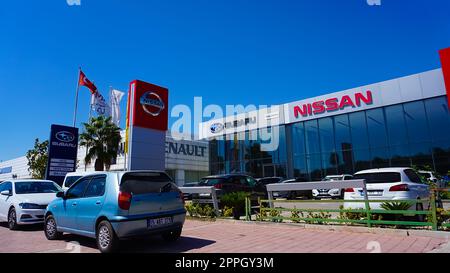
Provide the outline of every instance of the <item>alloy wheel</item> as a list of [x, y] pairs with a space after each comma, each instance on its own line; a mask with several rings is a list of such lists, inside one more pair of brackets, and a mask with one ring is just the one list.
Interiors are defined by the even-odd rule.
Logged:
[[109, 230], [106, 226], [102, 226], [99, 231], [98, 239], [100, 244], [101, 248], [105, 249], [106, 248], [110, 245], [111, 239], [110, 231]]
[[51, 219], [48, 219], [46, 226], [46, 231], [49, 236], [49, 237], [53, 237], [55, 235], [56, 231], [56, 223], [54, 219], [53, 218], [49, 218]]

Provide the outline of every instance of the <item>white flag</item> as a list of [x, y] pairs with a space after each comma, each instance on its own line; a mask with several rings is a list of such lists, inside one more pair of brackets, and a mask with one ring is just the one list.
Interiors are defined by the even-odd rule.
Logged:
[[117, 125], [116, 126], [120, 127], [121, 112], [120, 111], [120, 103], [125, 94], [124, 92], [114, 89], [112, 89], [110, 95], [111, 112], [112, 122]]
[[98, 91], [91, 95], [91, 108], [100, 116], [110, 116], [111, 112], [110, 107], [102, 95], [101, 95]]

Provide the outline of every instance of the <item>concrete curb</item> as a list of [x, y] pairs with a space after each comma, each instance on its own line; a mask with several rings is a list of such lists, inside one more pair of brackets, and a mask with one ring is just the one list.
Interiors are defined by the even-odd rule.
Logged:
[[264, 222], [252, 221], [252, 222], [223, 219], [217, 219], [216, 222], [241, 223], [257, 225], [270, 225], [293, 226], [305, 229], [310, 229], [330, 231], [345, 232], [361, 233], [378, 234], [383, 234], [399, 236], [407, 237], [410, 236], [427, 237], [441, 239], [447, 239], [450, 243], [450, 232], [440, 231], [418, 230], [404, 230], [398, 229], [378, 228], [374, 228], [351, 226], [346, 226], [324, 225], [301, 224], [291, 223], [282, 223]]

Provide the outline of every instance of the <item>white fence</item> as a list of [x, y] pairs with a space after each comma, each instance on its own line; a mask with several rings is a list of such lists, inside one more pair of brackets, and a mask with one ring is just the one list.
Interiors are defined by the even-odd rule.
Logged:
[[218, 198], [217, 199], [216, 189], [213, 187], [181, 187], [179, 188], [183, 193], [184, 194], [209, 194], [210, 198], [209, 199], [199, 200], [193, 200], [195, 203], [195, 201], [203, 203], [212, 203], [216, 214], [218, 217], [220, 213], [219, 211]]
[[282, 192], [297, 191], [319, 189], [338, 189], [357, 188], [361, 188], [363, 189], [365, 201], [368, 201], [367, 189], [365, 180], [346, 180], [344, 181], [337, 181], [315, 182], [308, 182], [286, 183], [269, 184], [265, 187], [267, 187], [269, 201], [271, 209], [273, 206], [273, 192]]

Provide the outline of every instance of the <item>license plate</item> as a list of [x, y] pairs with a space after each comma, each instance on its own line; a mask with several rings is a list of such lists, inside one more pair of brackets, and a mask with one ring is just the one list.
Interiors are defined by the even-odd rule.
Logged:
[[173, 223], [173, 221], [172, 217], [163, 217], [165, 218], [149, 219], [147, 221], [147, 227], [149, 228], [153, 228], [161, 226], [168, 225]]
[[[383, 195], [383, 191], [368, 191], [368, 196], [381, 196]], [[362, 190], [361, 192], [361, 196], [364, 196], [364, 192]]]

